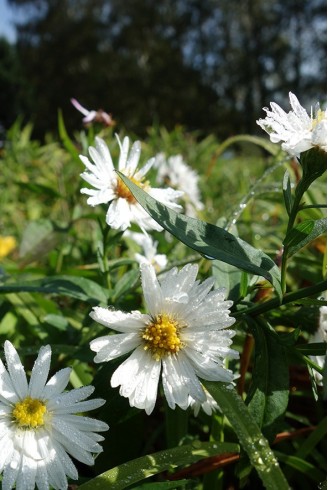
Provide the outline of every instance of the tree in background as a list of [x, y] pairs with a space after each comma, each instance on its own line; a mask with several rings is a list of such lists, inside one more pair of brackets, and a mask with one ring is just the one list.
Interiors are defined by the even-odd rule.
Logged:
[[302, 100], [313, 100], [325, 94], [325, 6], [322, 0], [303, 2], [296, 1], [244, 0], [240, 2], [228, 0], [164, 0], [160, 2], [149, 0], [10, 0], [13, 5], [26, 11], [26, 21], [18, 26], [17, 50], [29, 92], [29, 107], [25, 109], [25, 115], [34, 121], [36, 134], [42, 136], [45, 132], [56, 128], [58, 107], [63, 108], [68, 128], [76, 128], [79, 123], [79, 116], [69, 104], [70, 97], [76, 97], [86, 107], [94, 109], [102, 108], [112, 113], [117, 121], [140, 135], [155, 122], [170, 128], [177, 124], [183, 124], [189, 129], [200, 129], [205, 132], [214, 132], [223, 137], [239, 132], [254, 132], [258, 109], [274, 99], [283, 104], [288, 89], [302, 95]]

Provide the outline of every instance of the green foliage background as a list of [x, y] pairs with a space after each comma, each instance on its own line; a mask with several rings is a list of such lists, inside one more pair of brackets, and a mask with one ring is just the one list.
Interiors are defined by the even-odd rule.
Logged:
[[[248, 455], [264, 449], [244, 445], [241, 454], [234, 431], [244, 416], [244, 403], [229, 419], [229, 410], [209, 417], [201, 412], [197, 418], [188, 412], [168, 410], [161, 396], [151, 417], [132, 407], [110, 385], [110, 377], [120, 360], [96, 367], [88, 342], [103, 333], [103, 328], [89, 318], [92, 305], [110, 306], [127, 311], [143, 308], [138, 265], [133, 257], [137, 247], [123, 239], [120, 232], [109, 230], [104, 220], [106, 207], [89, 208], [80, 190], [83, 181], [78, 176], [84, 169], [77, 154], [87, 154], [87, 146], [94, 143], [94, 130], [78, 132], [69, 138], [61, 121], [61, 142], [49, 138], [44, 145], [31, 138], [32, 127], [18, 120], [11, 128], [1, 154], [1, 234], [15, 236], [17, 248], [3, 259], [0, 271], [0, 344], [8, 339], [17, 347], [27, 369], [31, 369], [39, 346], [49, 343], [53, 351], [52, 371], [68, 365], [74, 368], [70, 383], [75, 387], [92, 383], [96, 388], [96, 395], [108, 400], [97, 416], [110, 424], [102, 455], [98, 456], [94, 469], [79, 464], [80, 483], [85, 489], [93, 487], [92, 477], [145, 455], [164, 451], [149, 462], [149, 458], [109, 472], [99, 488], [126, 488], [132, 474], [139, 475], [136, 488], [163, 489], [183, 486], [187, 489], [263, 488], [255, 470], [258, 466], [256, 458], [249, 463]], [[322, 236], [317, 237], [290, 258], [287, 277], [287, 294], [282, 305], [268, 282], [242, 272], [221, 262], [207, 260], [167, 233], [153, 233], [159, 243], [159, 252], [168, 254], [169, 267], [196, 261], [200, 266], [200, 276], [204, 278], [213, 273], [219, 286], [225, 285], [235, 303], [232, 313], [237, 319], [234, 347], [249, 358], [245, 374], [239, 361], [230, 362], [230, 368], [241, 373], [242, 385], [237, 381], [249, 410], [252, 424], [256, 422], [270, 443], [292, 488], [311, 489], [325, 480], [325, 457], [324, 390], [315, 386], [309, 355], [324, 354], [324, 345], [308, 345], [309, 335], [317, 329], [325, 271], [326, 247]], [[221, 143], [213, 134], [205, 138], [179, 127], [170, 132], [162, 127], [151, 127], [142, 145], [142, 162], [160, 151], [169, 156], [180, 154], [200, 175], [200, 185], [205, 208], [200, 218], [210, 223], [227, 224], [228, 230], [264, 252], [279, 264], [282, 243], [286, 234], [287, 216], [281, 184], [287, 167], [292, 182], [297, 183], [301, 167], [267, 144], [265, 138], [256, 142], [247, 136]], [[326, 201], [325, 177], [319, 177], [303, 197], [306, 204], [314, 207], [302, 209], [299, 221], [323, 219], [323, 210], [319, 206]], [[214, 466], [208, 458], [200, 469], [191, 465], [200, 459], [214, 456], [217, 460], [219, 452], [239, 454], [239, 460], [221, 468]], [[111, 129], [99, 132], [109, 145], [114, 161], [118, 156], [118, 146]], [[230, 403], [228, 394], [208, 383], [207, 388], [225, 404]], [[169, 481], [177, 465], [182, 472], [174, 485]], [[282, 438], [278, 444], [274, 437], [285, 432], [297, 435]], [[285, 488], [272, 476], [272, 488]], [[150, 484], [138, 483], [154, 474]]]

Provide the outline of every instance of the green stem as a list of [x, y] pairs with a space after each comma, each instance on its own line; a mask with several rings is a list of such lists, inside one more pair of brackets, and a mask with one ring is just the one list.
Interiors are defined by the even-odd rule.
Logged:
[[[293, 227], [298, 213], [300, 210], [300, 203], [302, 198], [305, 191], [304, 186], [301, 179], [297, 187], [295, 192], [295, 196], [292, 208], [289, 217], [287, 228], [286, 237]], [[287, 271], [288, 251], [288, 247], [286, 244], [283, 250], [281, 269], [281, 283], [282, 293], [285, 294], [286, 290], [286, 277]]]
[[301, 289], [295, 292], [287, 293], [281, 301], [280, 298], [274, 298], [264, 303], [258, 304], [246, 309], [233, 313], [233, 315], [236, 319], [241, 317], [245, 315], [256, 316], [289, 303], [296, 302], [296, 301], [319, 293], [326, 290], [326, 281], [322, 281], [316, 284], [316, 285]]
[[268, 442], [264, 437], [259, 428], [250, 414], [247, 407], [241, 398], [232, 386], [222, 383], [202, 380], [204, 385], [218, 403], [222, 411], [229, 421], [239, 440], [243, 448], [249, 457], [251, 464], [256, 470], [266, 489], [271, 490], [288, 490], [289, 486], [280, 468], [276, 458], [270, 447]]

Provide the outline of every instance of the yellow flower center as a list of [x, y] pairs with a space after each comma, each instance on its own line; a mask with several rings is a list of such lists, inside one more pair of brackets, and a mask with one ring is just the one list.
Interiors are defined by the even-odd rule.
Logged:
[[[125, 199], [130, 203], [133, 204], [137, 202], [135, 198], [129, 189], [126, 185], [122, 180], [122, 179], [118, 178], [115, 192], [116, 192], [117, 197], [119, 197]], [[132, 177], [128, 178], [135, 184], [140, 187], [144, 189], [148, 187], [148, 182], [143, 183]]]
[[152, 322], [147, 325], [142, 334], [142, 338], [144, 341], [144, 350], [150, 350], [154, 359], [158, 361], [163, 357], [168, 355], [177, 353], [183, 346], [179, 333], [180, 325], [176, 320], [167, 314], [160, 314]]
[[23, 400], [15, 404], [12, 414], [14, 418], [16, 423], [21, 427], [30, 428], [36, 428], [44, 425], [44, 418], [46, 411], [46, 407], [44, 403], [40, 400], [28, 397]]
[[316, 116], [312, 121], [312, 131], [324, 118], [325, 120], [326, 115], [325, 111], [323, 111], [320, 109], [319, 108], [316, 114]]

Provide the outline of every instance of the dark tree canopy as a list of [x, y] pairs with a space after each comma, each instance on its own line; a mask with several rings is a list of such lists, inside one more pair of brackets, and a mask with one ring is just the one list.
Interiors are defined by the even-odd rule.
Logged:
[[[149, 0], [10, 0], [15, 7], [26, 11], [26, 21], [18, 26], [17, 60], [26, 82], [18, 94], [22, 102], [13, 103], [12, 112], [22, 107], [26, 116], [34, 121], [36, 134], [41, 136], [47, 131], [56, 129], [58, 108], [62, 108], [69, 128], [78, 127], [81, 118], [68, 101], [73, 96], [90, 109], [102, 108], [111, 113], [119, 123], [141, 135], [154, 121], [169, 128], [181, 123], [189, 129], [200, 129], [205, 132], [213, 131], [223, 137], [238, 132], [253, 132], [261, 108], [273, 99], [287, 106], [288, 90], [294, 91], [305, 105], [325, 95], [326, 54], [325, 5], [322, 0], [303, 2], [296, 0], [242, 0], [165, 0], [158, 2]], [[1, 115], [0, 119], [6, 124], [7, 120]]]

